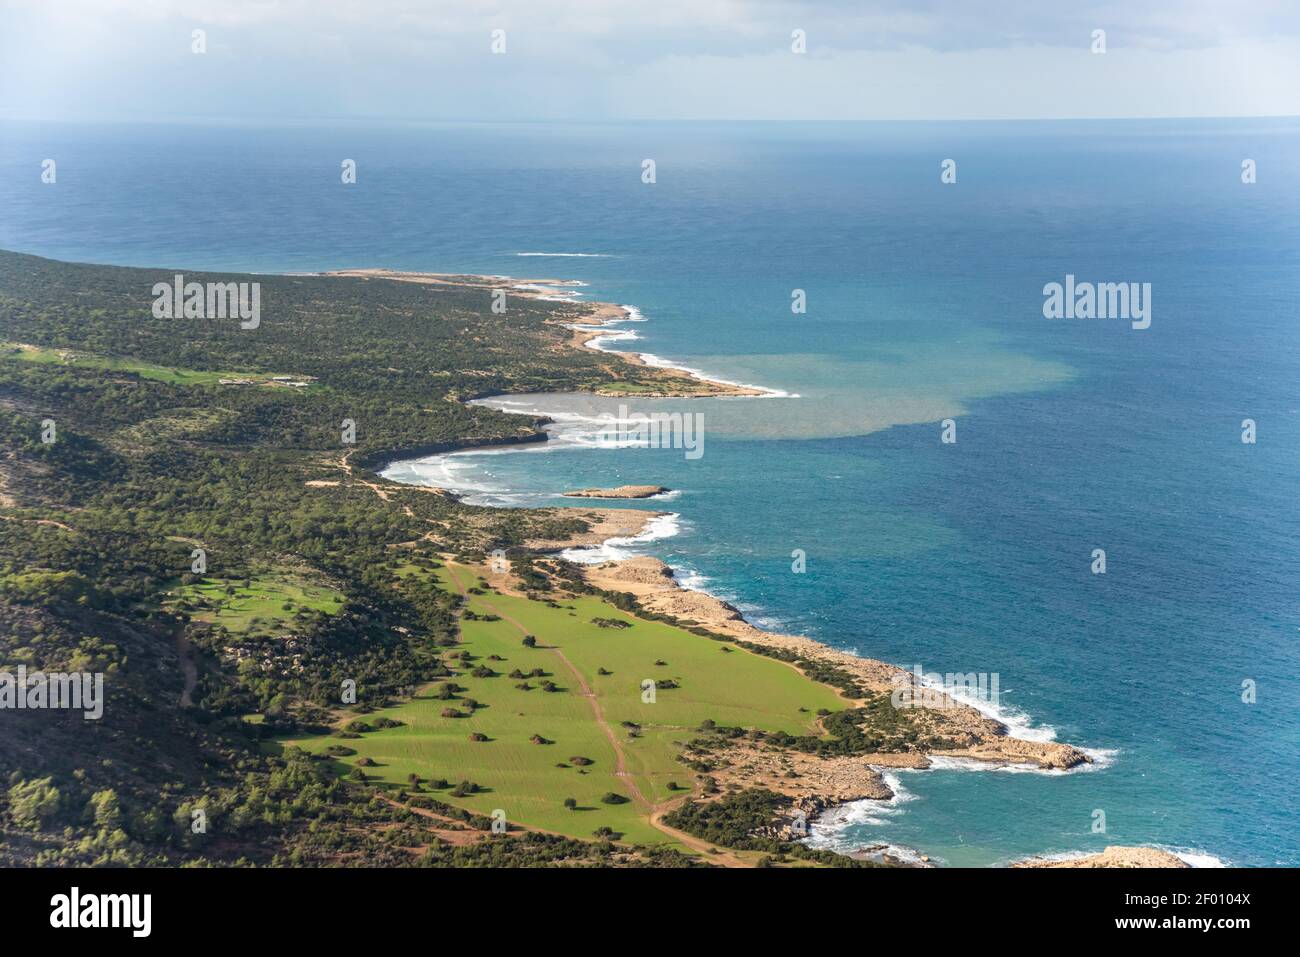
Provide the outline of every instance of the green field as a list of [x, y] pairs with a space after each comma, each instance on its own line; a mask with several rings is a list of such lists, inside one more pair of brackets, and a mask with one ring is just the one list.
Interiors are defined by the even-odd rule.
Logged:
[[264, 373], [192, 370], [152, 364], [135, 360], [94, 355], [77, 351], [43, 348], [11, 342], [0, 342], [0, 357], [30, 362], [130, 373], [148, 379], [179, 385], [220, 385], [222, 379], [247, 380], [248, 384], [261, 385], [273, 377]]
[[[606, 733], [613, 733], [639, 791], [654, 805], [689, 792], [695, 774], [675, 758], [703, 721], [796, 733], [814, 732], [817, 709], [841, 710], [845, 704], [832, 689], [811, 681], [787, 665], [665, 624], [640, 620], [596, 598], [564, 599], [556, 609], [540, 601], [491, 593], [469, 596], [467, 611], [501, 620], [463, 620], [460, 650], [474, 656], [453, 681], [481, 705], [470, 717], [441, 717], [445, 707], [466, 711], [459, 700], [436, 700], [439, 683], [425, 688], [415, 699], [361, 718], [367, 722], [383, 717], [402, 722], [402, 727], [367, 732], [358, 738], [319, 737], [289, 741], [313, 752], [340, 743], [358, 752], [338, 762], [345, 773], [364, 757], [376, 763], [363, 769], [371, 779], [405, 787], [412, 772], [423, 779], [470, 780], [485, 791], [458, 799], [445, 789], [432, 794], [436, 799], [487, 815], [500, 808], [511, 822], [588, 839], [596, 828], [609, 827], [632, 842], [657, 843], [668, 839], [648, 823], [648, 807], [636, 801], [610, 806], [600, 800], [609, 791], [633, 798], [628, 782], [616, 775], [617, 754]], [[452, 565], [435, 572], [450, 589], [478, 584], [470, 568]], [[675, 681], [679, 688], [657, 690], [653, 704], [642, 701], [642, 680]], [[522, 690], [509, 674], [516, 668], [526, 674], [540, 667], [546, 676], [526, 679], [532, 690]], [[599, 618], [628, 622], [628, 628], [602, 627], [592, 622]], [[489, 666], [497, 676], [472, 678], [470, 669]], [[586, 768], [571, 765], [574, 756], [592, 759]], [[536, 648], [522, 645], [525, 632], [536, 637]], [[578, 811], [562, 806], [568, 796], [577, 800]], [[624, 721], [641, 725], [633, 738]], [[470, 741], [474, 731], [487, 736], [489, 741]], [[559, 691], [542, 690], [543, 681], [552, 681]], [[594, 699], [582, 694], [582, 683], [593, 689]], [[534, 734], [554, 743], [532, 743]]]
[[241, 634], [286, 626], [300, 609], [335, 614], [343, 605], [343, 596], [325, 585], [305, 581], [288, 573], [268, 571], [245, 579], [208, 579], [194, 584], [178, 586], [168, 605], [173, 608], [185, 606], [195, 620], [223, 626], [232, 633]]

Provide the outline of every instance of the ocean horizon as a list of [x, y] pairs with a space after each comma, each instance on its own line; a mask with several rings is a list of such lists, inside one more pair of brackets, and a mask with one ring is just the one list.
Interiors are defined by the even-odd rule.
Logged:
[[[847, 805], [813, 827], [812, 844], [842, 850], [882, 846], [951, 866], [1000, 866], [1029, 856], [1095, 853], [1110, 845], [1156, 845], [1198, 864], [1294, 866], [1300, 862], [1294, 804], [1300, 761], [1296, 583], [1300, 580], [1299, 248], [1294, 227], [1300, 208], [1300, 120], [1266, 119], [920, 123], [435, 124], [357, 129], [0, 123], [0, 247], [64, 260], [208, 271], [282, 273], [365, 267], [568, 280], [580, 300], [626, 304], [633, 312], [596, 345], [715, 379], [772, 390], [767, 397], [681, 400], [554, 393], [480, 399], [495, 408], [551, 417], [552, 440], [529, 448], [458, 453], [390, 464], [388, 478], [450, 488], [477, 503], [508, 506], [573, 505], [566, 489], [658, 483], [673, 492], [627, 506], [671, 513], [640, 540], [609, 543], [575, 560], [648, 554], [670, 563], [683, 583], [729, 600], [756, 624], [909, 669], [998, 675], [1002, 701], [989, 710], [1021, 737], [1072, 743], [1094, 760], [1066, 773], [947, 760], [924, 772], [890, 771], [895, 800]], [[1044, 286], [1068, 282], [1149, 284], [1148, 320], [1046, 319]], [[705, 450], [611, 448], [594, 433], [622, 408], [702, 416]], [[60, 157], [57, 196], [25, 172], [33, 155]], [[339, 188], [338, 161], [357, 157], [356, 188]], [[1242, 158], [1258, 162], [1259, 182], [1241, 183]], [[641, 182], [643, 157], [656, 158], [657, 182]], [[944, 159], [957, 159], [957, 182], [940, 181]]]

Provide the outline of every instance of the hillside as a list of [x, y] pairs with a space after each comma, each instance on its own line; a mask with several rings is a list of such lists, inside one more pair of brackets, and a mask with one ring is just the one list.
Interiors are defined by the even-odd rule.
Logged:
[[[236, 320], [154, 318], [151, 288], [173, 272], [60, 263], [0, 252], [0, 670], [102, 672], [106, 701], [99, 721], [60, 710], [1, 710], [0, 862], [13, 863], [571, 864], [657, 865], [708, 855], [709, 846], [660, 822], [672, 803], [723, 793], [691, 739], [739, 728], [752, 735], [819, 736], [818, 716], [842, 705], [838, 692], [789, 666], [644, 614], [630, 597], [601, 593], [524, 543], [569, 541], [599, 519], [591, 509], [509, 510], [465, 506], [450, 495], [388, 483], [367, 469], [397, 452], [540, 439], [537, 427], [462, 400], [499, 391], [613, 389], [699, 392], [700, 382], [574, 347], [566, 324], [589, 316], [591, 306], [518, 297], [498, 316], [482, 284], [405, 283], [364, 276], [209, 276], [186, 273], [186, 280], [261, 282], [261, 325], [242, 330]], [[512, 573], [487, 592], [474, 579], [492, 549], [508, 550]], [[513, 830], [493, 839], [490, 814], [502, 807]], [[759, 856], [713, 850], [715, 862], [746, 864]], [[441, 716], [470, 697], [480, 700], [467, 719]], [[659, 682], [657, 704], [640, 704], [644, 678]], [[355, 423], [355, 443], [344, 442], [343, 419]]]

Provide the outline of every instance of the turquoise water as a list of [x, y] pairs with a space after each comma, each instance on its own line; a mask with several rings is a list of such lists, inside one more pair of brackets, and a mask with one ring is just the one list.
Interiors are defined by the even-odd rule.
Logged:
[[[636, 305], [647, 321], [622, 326], [640, 338], [616, 343], [719, 376], [797, 395], [753, 400], [640, 400], [632, 409], [701, 412], [706, 454], [583, 446], [593, 418], [619, 404], [580, 396], [523, 397], [514, 408], [559, 412], [559, 440], [548, 450], [460, 456], [407, 469], [406, 478], [435, 476], [490, 501], [551, 504], [565, 488], [628, 482], [668, 484], [678, 493], [640, 506], [675, 512], [664, 537], [619, 548], [663, 556], [692, 583], [732, 599], [758, 621], [910, 668], [999, 674], [1004, 712], [1023, 733], [1073, 742], [1098, 758], [1090, 769], [1061, 775], [955, 768], [897, 775], [898, 801], [854, 807], [816, 838], [840, 846], [887, 842], [953, 865], [993, 865], [1030, 854], [1097, 850], [1107, 844], [1156, 844], [1239, 865], [1300, 864], [1297, 603], [1300, 574], [1300, 330], [1300, 123], [1283, 121], [411, 127], [403, 129], [0, 126], [0, 246], [69, 260], [277, 272], [372, 266], [582, 279], [584, 296]], [[1118, 321], [1044, 320], [1042, 287], [1069, 274], [1094, 282], [1151, 282], [1154, 318], [1146, 331]], [[358, 160], [357, 186], [338, 184], [340, 159]], [[58, 184], [39, 184], [40, 159], [58, 159]], [[939, 162], [957, 159], [958, 184], [940, 185]], [[1257, 160], [1259, 183], [1240, 183], [1240, 162]], [[1258, 443], [1240, 442], [1242, 418], [1257, 420]], [[1106, 549], [1107, 574], [1090, 574], [1092, 549]], [[657, 160], [658, 183], [640, 183], [644, 157]], [[794, 288], [807, 291], [808, 314], [790, 313]], [[939, 442], [943, 418], [956, 420], [957, 443]], [[1242, 680], [1258, 682], [1257, 703], [1241, 702]], [[793, 550], [807, 553], [807, 572], [791, 572]], [[1094, 810], [1106, 812], [1107, 833], [1092, 834]]]

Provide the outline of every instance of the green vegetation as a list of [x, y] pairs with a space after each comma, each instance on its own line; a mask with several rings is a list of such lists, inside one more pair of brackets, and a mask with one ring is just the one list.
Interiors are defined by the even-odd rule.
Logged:
[[[151, 287], [171, 271], [68, 264], [0, 251], [0, 667], [103, 673], [106, 701], [100, 721], [65, 712], [9, 711], [0, 740], [0, 864], [175, 864], [183, 862], [319, 864], [659, 864], [683, 861], [675, 850], [650, 851], [607, 842], [670, 843], [649, 821], [648, 805], [668, 801], [687, 768], [679, 758], [705, 720], [805, 742], [819, 738], [814, 713], [843, 707], [831, 686], [812, 682], [767, 652], [718, 655], [718, 644], [669, 620], [648, 620], [590, 594], [547, 603], [545, 592], [569, 573], [536, 569], [523, 543], [583, 531], [589, 523], [566, 512], [476, 508], [436, 493], [384, 483], [370, 469], [400, 452], [431, 452], [474, 444], [537, 441], [539, 423], [463, 402], [502, 391], [664, 389], [672, 375], [562, 346], [584, 305], [514, 299], [508, 317], [491, 314], [486, 288], [339, 277], [191, 275], [187, 280], [261, 282], [262, 325], [249, 331], [228, 320], [154, 320]], [[506, 548], [518, 576], [541, 600], [499, 594], [466, 566]], [[558, 833], [454, 841], [456, 828], [476, 830], [497, 807], [513, 822]], [[641, 700], [646, 677], [662, 688], [654, 704]], [[342, 420], [356, 422], [356, 444], [343, 444]], [[287, 370], [304, 386], [270, 384]]]
[[[359, 755], [376, 760], [369, 779], [398, 787], [410, 777], [465, 775], [485, 785], [482, 793], [456, 804], [483, 815], [502, 808], [511, 821], [577, 837], [587, 837], [596, 826], [610, 827], [632, 841], [650, 843], [666, 839], [647, 823], [648, 807], [628, 797], [626, 784], [617, 775], [618, 757], [604, 729], [613, 729], [636, 786], [647, 802], [659, 803], [675, 795], [670, 783], [684, 772], [678, 757], [703, 720], [718, 720], [790, 735], [815, 734], [814, 709], [843, 706], [831, 688], [813, 683], [779, 662], [745, 652], [719, 662], [711, 642], [662, 622], [635, 622], [636, 627], [611, 631], [594, 620], [603, 617], [631, 624], [636, 620], [596, 598], [580, 596], [564, 602], [576, 612], [517, 596], [468, 594], [464, 609], [477, 615], [462, 622], [454, 680], [443, 681], [378, 714], [402, 720], [403, 728], [349, 742]], [[657, 670], [655, 660], [668, 660], [682, 688], [651, 703], [642, 700], [641, 678]], [[434, 570], [433, 577], [452, 592], [465, 588], [474, 578], [468, 568], [453, 564]], [[538, 684], [525, 691], [500, 670], [506, 668], [556, 686], [555, 694], [538, 694]], [[314, 752], [330, 747], [330, 737], [290, 738], [290, 743]], [[475, 677], [476, 665], [494, 656], [503, 662], [491, 677]], [[554, 750], [534, 744], [534, 736], [549, 741], [571, 757], [557, 764]], [[602, 711], [603, 729], [581, 688], [590, 687]], [[564, 798], [573, 796], [582, 812], [576, 815], [564, 807]], [[472, 731], [487, 735], [489, 743], [474, 743], [465, 736]], [[532, 648], [519, 643], [522, 631], [537, 638]], [[613, 675], [600, 675], [600, 662], [614, 663]], [[469, 698], [485, 705], [470, 712], [463, 703]]]
[[869, 861], [859, 861], [827, 851], [810, 848], [798, 843], [755, 834], [770, 826], [780, 811], [790, 806], [790, 799], [763, 789], [750, 789], [709, 802], [689, 801], [664, 817], [667, 824], [718, 845], [741, 850], [768, 852], [782, 858], [789, 858], [837, 867], [873, 867], [878, 865]]
[[274, 627], [282, 628], [310, 614], [334, 615], [343, 607], [344, 597], [325, 586], [303, 582], [283, 573], [264, 573], [245, 580], [207, 579], [178, 587], [173, 599], [165, 604], [176, 610], [187, 613], [195, 620], [219, 626], [230, 632], [242, 634]]
[[[243, 372], [204, 371], [152, 364], [127, 358], [101, 356], [64, 349], [43, 348], [27, 344], [0, 341], [0, 360], [6, 359], [127, 373], [146, 379], [178, 385], [192, 385], [269, 386], [283, 388], [313, 388], [313, 383], [291, 375], [271, 375]], [[300, 383], [296, 387], [288, 382]]]

